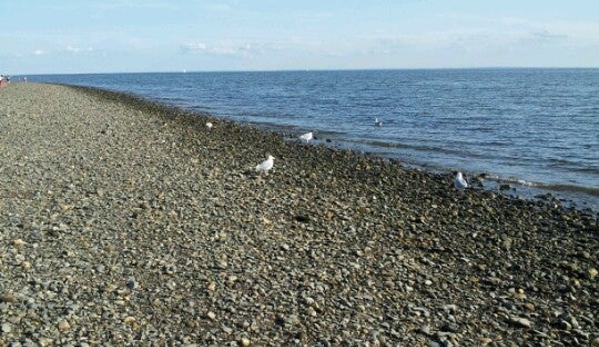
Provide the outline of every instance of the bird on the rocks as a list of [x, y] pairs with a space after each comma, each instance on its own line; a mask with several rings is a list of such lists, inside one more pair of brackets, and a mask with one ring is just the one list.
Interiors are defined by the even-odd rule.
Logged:
[[313, 140], [313, 133], [311, 132], [309, 132], [304, 134], [299, 137], [301, 140], [305, 140], [307, 144], [312, 138]]
[[205, 125], [209, 130], [212, 129], [213, 125], [211, 122], [207, 122]]
[[271, 155], [269, 155], [267, 159], [262, 162], [255, 167], [255, 170], [259, 172], [264, 172], [267, 174], [269, 170], [270, 170], [273, 168], [274, 164], [274, 157]]
[[468, 187], [468, 183], [467, 182], [463, 176], [461, 172], [458, 171], [456, 174], [454, 181], [454, 187], [459, 190], [462, 191]]
[[380, 120], [377, 118], [375, 118], [375, 123], [374, 121], [375, 126], [381, 127], [382, 125], [382, 120]]

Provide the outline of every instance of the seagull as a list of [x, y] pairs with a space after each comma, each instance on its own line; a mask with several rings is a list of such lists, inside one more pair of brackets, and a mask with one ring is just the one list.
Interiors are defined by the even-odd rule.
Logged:
[[375, 118], [375, 123], [374, 121], [375, 126], [381, 127], [382, 125], [382, 120], [380, 120], [377, 118]]
[[211, 122], [207, 122], [205, 125], [209, 130], [212, 129], [213, 125]]
[[301, 140], [305, 140], [307, 144], [309, 141], [309, 140], [313, 139], [313, 133], [311, 132], [309, 132], [304, 134], [299, 137]]
[[263, 171], [264, 172], [267, 174], [269, 170], [270, 170], [273, 168], [274, 164], [274, 157], [271, 155], [269, 155], [267, 159], [255, 167], [255, 170], [259, 172]]
[[467, 182], [464, 178], [461, 172], [458, 171], [456, 174], [454, 181], [454, 187], [459, 190], [462, 191], [468, 187], [468, 183]]

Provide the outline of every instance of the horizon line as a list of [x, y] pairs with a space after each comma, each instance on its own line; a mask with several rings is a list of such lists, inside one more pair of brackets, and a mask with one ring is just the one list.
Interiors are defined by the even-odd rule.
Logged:
[[11, 77], [28, 76], [67, 75], [86, 75], [109, 74], [150, 74], [154, 73], [158, 74], [163, 73], [243, 73], [270, 72], [324, 72], [347, 71], [396, 71], [403, 70], [407, 71], [424, 70], [478, 70], [537, 69], [551, 70], [566, 69], [599, 69], [599, 66], [593, 67], [584, 67], [580, 66], [576, 67], [568, 66], [559, 67], [535, 66], [490, 66], [486, 67], [429, 67], [407, 68], [315, 68], [273, 69], [248, 69], [246, 70], [240, 69], [204, 70], [188, 70], [184, 69], [178, 70], [148, 71], [126, 71], [82, 72], [68, 72], [46, 73], [20, 73], [12, 75], [2, 75]]

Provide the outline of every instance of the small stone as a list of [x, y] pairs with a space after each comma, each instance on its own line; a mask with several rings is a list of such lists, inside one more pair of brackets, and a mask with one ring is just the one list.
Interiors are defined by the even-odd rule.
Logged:
[[136, 321], [135, 317], [130, 316], [126, 316], [128, 317], [125, 317], [123, 321], [125, 322], [123, 323], [130, 324]]
[[443, 306], [443, 310], [451, 312], [456, 312], [458, 308], [457, 305], [453, 304], [448, 304]]
[[10, 323], [5, 323], [1, 325], [2, 332], [6, 333], [10, 333], [12, 331], [12, 327]]
[[221, 328], [223, 331], [224, 332], [229, 335], [230, 334], [233, 332], [233, 329], [225, 325], [222, 325]]
[[310, 220], [311, 219], [307, 216], [302, 215], [298, 215], [294, 217], [295, 220], [302, 223], [308, 223]]
[[599, 337], [597, 337], [591, 341], [590, 346], [591, 347], [599, 347]]
[[216, 289], [216, 283], [213, 281], [208, 284], [207, 289], [212, 292], [214, 292]]
[[592, 268], [588, 270], [588, 274], [590, 279], [592, 280], [596, 279], [595, 278], [598, 274], [599, 273], [597, 269], [593, 268]]
[[579, 256], [585, 259], [591, 259], [591, 255], [590, 253], [586, 251], [581, 251], [583, 252], [580, 252]]
[[423, 334], [429, 336], [431, 335], [431, 330], [430, 326], [426, 325], [426, 326], [421, 327], [418, 331]]
[[[40, 338], [39, 341], [39, 345], [43, 347], [52, 346], [52, 345], [54, 341], [52, 339], [46, 338]], [[82, 347], [85, 345], [81, 344]]]
[[9, 293], [5, 293], [7, 294], [1, 294], [0, 297], [0, 302], [12, 303], [16, 303], [19, 301], [18, 298], [13, 295]]
[[134, 280], [130, 280], [127, 284], [128, 289], [133, 290], [137, 288], [138, 286], [137, 282]]
[[440, 329], [443, 332], [450, 332], [454, 333], [458, 332], [459, 328], [458, 324], [454, 323], [446, 323], [441, 326]]
[[304, 300], [304, 301], [307, 306], [311, 306], [314, 305], [315, 301], [313, 298], [309, 297], [305, 297]]
[[482, 338], [481, 341], [481, 345], [484, 346], [485, 346], [491, 343], [492, 341], [493, 343], [493, 340], [489, 338]]
[[284, 319], [285, 326], [294, 326], [298, 324], [299, 324], [300, 321], [297, 315], [291, 315]]
[[518, 291], [514, 293], [513, 296], [516, 299], [523, 300], [527, 298], [526, 294], [522, 291]]
[[499, 278], [495, 277], [491, 277], [487, 278], [487, 280], [491, 285], [498, 286], [503, 281]]
[[33, 266], [32, 265], [31, 263], [27, 261], [24, 261], [21, 263], [21, 267], [25, 269], [29, 269]]
[[207, 317], [212, 320], [214, 320], [216, 318], [216, 314], [214, 312], [210, 311], [207, 313]]
[[575, 317], [571, 316], [570, 318], [570, 322], [571, 326], [575, 329], [579, 329], [580, 328], [580, 324], [579, 323]]
[[513, 317], [513, 316], [509, 318], [509, 323], [515, 326], [527, 328], [529, 328], [532, 326], [532, 322], [529, 320], [525, 318], [517, 317]]
[[21, 239], [16, 239], [12, 240], [12, 245], [16, 247], [20, 247], [26, 244], [26, 242]]
[[531, 303], [526, 303], [523, 305], [526, 310], [531, 311], [535, 311], [535, 306]]
[[64, 331], [69, 330], [71, 327], [68, 321], [64, 320], [61, 320], [58, 324], [58, 328], [59, 330]]
[[560, 320], [557, 322], [557, 326], [562, 330], [564, 330], [568, 331], [572, 329], [572, 325], [568, 322], [565, 320]]
[[243, 337], [245, 338], [241, 338], [240, 342], [241, 346], [246, 347], [250, 346], [251, 341], [247, 338]]

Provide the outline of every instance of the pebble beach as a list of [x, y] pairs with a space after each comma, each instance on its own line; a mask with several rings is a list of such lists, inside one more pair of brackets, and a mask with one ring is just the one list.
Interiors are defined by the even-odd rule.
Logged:
[[[557, 199], [523, 200], [480, 189], [468, 189], [462, 194], [453, 188], [453, 173], [433, 173], [403, 166], [399, 161], [290, 140], [277, 133], [216, 118], [206, 114], [195, 114], [128, 95], [89, 88], [30, 83], [14, 83], [0, 88], [0, 346], [585, 346], [599, 347], [599, 225], [596, 211], [565, 208]], [[264, 174], [253, 169], [272, 154], [275, 168]]]

